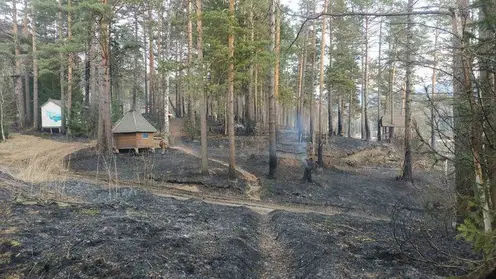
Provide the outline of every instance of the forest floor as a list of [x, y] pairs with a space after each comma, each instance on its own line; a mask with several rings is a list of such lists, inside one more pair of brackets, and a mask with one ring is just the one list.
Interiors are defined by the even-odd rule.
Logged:
[[227, 178], [228, 144], [224, 136], [212, 136], [209, 140], [209, 176], [200, 175], [199, 142], [182, 139], [164, 153], [118, 154], [107, 158], [97, 153], [92, 142], [67, 141], [57, 137], [44, 139], [36, 136], [15, 135], [11, 141], [0, 145], [0, 273], [9, 278], [435, 278], [462, 273], [467, 270], [456, 258], [474, 257], [466, 244], [455, 239], [456, 231], [451, 227], [453, 195], [440, 168], [426, 169], [427, 163], [418, 164], [415, 171], [416, 179], [413, 185], [396, 179], [401, 162], [399, 152], [389, 145], [336, 137], [326, 147], [325, 168], [314, 172], [314, 183], [302, 182], [304, 160], [308, 148], [292, 141], [289, 133], [280, 135], [278, 175], [276, 180], [267, 179], [268, 154], [265, 137], [238, 137], [236, 149], [237, 180]]

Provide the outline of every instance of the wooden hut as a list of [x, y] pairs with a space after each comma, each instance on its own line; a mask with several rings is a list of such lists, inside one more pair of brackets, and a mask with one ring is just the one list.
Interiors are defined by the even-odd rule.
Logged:
[[154, 136], [157, 131], [157, 129], [150, 124], [141, 114], [136, 111], [128, 111], [116, 124], [112, 131], [114, 138], [114, 147], [118, 153], [118, 149], [134, 149], [137, 154], [139, 149], [151, 149], [153, 152], [155, 145]]
[[397, 128], [404, 128], [405, 126], [405, 116], [400, 114], [395, 114], [391, 115], [390, 113], [388, 114], [381, 115], [381, 116], [380, 120], [383, 138], [389, 141], [391, 141], [394, 133], [394, 129]]

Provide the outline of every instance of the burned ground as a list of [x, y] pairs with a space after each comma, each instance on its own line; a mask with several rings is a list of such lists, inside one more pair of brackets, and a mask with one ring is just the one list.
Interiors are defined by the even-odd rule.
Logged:
[[67, 182], [64, 186], [68, 195], [75, 194], [82, 199], [77, 203], [65, 203], [41, 201], [32, 196], [29, 200], [0, 200], [9, 204], [9, 215], [0, 223], [2, 243], [0, 249], [2, 260], [0, 273], [13, 275], [18, 274], [28, 278], [257, 278], [261, 262], [257, 244], [257, 215], [246, 208], [208, 205], [200, 201], [178, 201], [170, 198], [158, 197], [141, 190], [127, 188], [110, 190], [104, 189], [98, 186], [72, 182]]
[[[266, 179], [268, 160], [265, 146], [259, 138], [248, 138], [237, 141], [237, 165], [260, 179], [261, 188], [260, 199], [254, 204], [264, 205], [261, 211], [243, 202], [252, 201], [247, 194], [249, 188], [241, 173], [236, 181], [227, 180], [227, 168], [221, 163], [210, 161], [211, 175], [199, 175], [200, 161], [196, 156], [172, 149], [163, 154], [120, 154], [105, 160], [92, 149], [82, 149], [65, 157], [71, 171], [66, 179], [30, 184], [0, 172], [0, 273], [27, 278], [345, 278], [436, 278], [440, 276], [461, 274], [468, 270], [463, 262], [453, 261], [447, 254], [460, 258], [477, 259], [465, 242], [455, 239], [456, 231], [450, 226], [452, 193], [436, 172], [420, 172], [414, 185], [395, 179], [397, 170], [395, 160], [373, 167], [371, 161], [352, 166], [343, 160], [351, 156], [359, 157], [375, 147], [384, 150], [386, 157], [391, 149], [360, 141], [339, 139], [335, 146], [335, 166], [314, 172], [314, 183], [302, 182], [304, 148], [282, 143], [278, 148], [280, 152], [277, 181]], [[227, 142], [220, 138], [209, 141], [209, 157], [225, 162], [227, 157]], [[189, 195], [189, 200], [166, 188], [189, 183], [196, 185], [199, 192]], [[181, 146], [196, 152], [199, 143], [184, 141]], [[204, 199], [203, 194], [218, 197], [220, 202]], [[457, 268], [438, 267], [443, 265]]]
[[209, 162], [209, 171], [210, 175], [203, 176], [200, 171], [201, 163], [197, 157], [172, 149], [167, 149], [164, 155], [158, 151], [154, 153], [148, 152], [144, 152], [139, 154], [125, 153], [116, 154], [111, 157], [106, 158], [97, 153], [96, 149], [83, 149], [66, 157], [66, 163], [72, 170], [98, 176], [104, 179], [121, 180], [139, 183], [151, 183], [162, 184], [167, 182], [172, 183], [195, 184], [204, 188], [205, 191], [221, 192], [225, 194], [233, 194], [242, 195], [246, 187], [246, 183], [242, 178], [232, 182], [228, 178], [227, 169], [223, 166], [214, 162]]
[[[117, 188], [105, 189], [96, 184], [68, 181], [63, 185], [52, 183], [48, 185], [21, 184], [16, 198], [10, 194], [1, 196], [1, 203], [8, 206], [8, 213], [1, 223], [1, 240], [2, 273], [12, 275], [18, 275], [29, 278], [262, 278], [267, 264], [262, 256], [267, 253], [259, 242], [264, 217], [246, 208], [214, 205], [192, 200], [181, 201], [156, 195], [134, 188]], [[269, 214], [268, 225], [275, 234], [267, 236], [283, 248], [281, 261], [289, 262], [286, 272], [290, 278], [409, 278], [436, 278], [436, 272], [427, 267], [418, 265], [400, 254], [390, 234], [390, 221], [345, 215], [326, 216], [317, 214], [300, 214], [276, 211]], [[40, 187], [63, 187], [66, 198], [75, 202], [59, 202], [39, 199]]]

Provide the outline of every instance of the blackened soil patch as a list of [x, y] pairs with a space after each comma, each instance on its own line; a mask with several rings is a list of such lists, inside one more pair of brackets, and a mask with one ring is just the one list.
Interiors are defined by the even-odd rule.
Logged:
[[107, 190], [91, 185], [67, 183], [66, 188], [80, 188], [68, 190], [68, 193], [78, 193], [83, 200], [82, 204], [67, 204], [62, 206], [58, 204], [42, 202], [35, 204], [20, 203], [9, 201], [9, 215], [6, 221], [1, 223], [4, 241], [0, 247], [3, 254], [9, 253], [5, 262], [0, 263], [0, 273], [13, 275], [17, 274], [24, 278], [257, 278], [260, 268], [260, 256], [258, 248], [257, 232], [258, 216], [245, 208], [211, 205], [198, 201], [179, 201], [169, 198], [158, 197], [144, 191], [126, 188]]
[[203, 186], [206, 191], [220, 191], [239, 195], [244, 193], [246, 185], [245, 181], [241, 179], [234, 181], [228, 180], [227, 168], [214, 162], [209, 162], [209, 175], [203, 175], [200, 173], [201, 165], [200, 159], [194, 156], [172, 149], [167, 149], [164, 155], [158, 151], [154, 153], [149, 152], [145, 152], [135, 155], [128, 153], [116, 154], [109, 158], [106, 158], [100, 155], [93, 149], [85, 149], [72, 154], [70, 158], [66, 158], [66, 163], [73, 171], [89, 173], [100, 176], [105, 179], [115, 179], [143, 183], [148, 183], [152, 181], [156, 183], [167, 182], [197, 184]]
[[417, 268], [414, 262], [410, 262], [401, 254], [395, 250], [389, 232], [388, 223], [379, 221], [371, 222], [357, 218], [342, 215], [332, 216], [323, 216], [312, 214], [295, 214], [284, 212], [274, 212], [272, 218], [276, 233], [286, 249], [291, 250], [295, 258], [293, 268], [294, 274], [293, 278], [406, 278], [426, 279], [439, 278], [437, 273], [425, 268]]

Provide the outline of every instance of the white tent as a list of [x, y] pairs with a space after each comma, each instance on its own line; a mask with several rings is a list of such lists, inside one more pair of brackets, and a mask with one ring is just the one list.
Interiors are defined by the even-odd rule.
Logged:
[[48, 101], [44, 103], [41, 107], [41, 116], [42, 128], [55, 128], [60, 129], [62, 125], [61, 100], [48, 99]]

